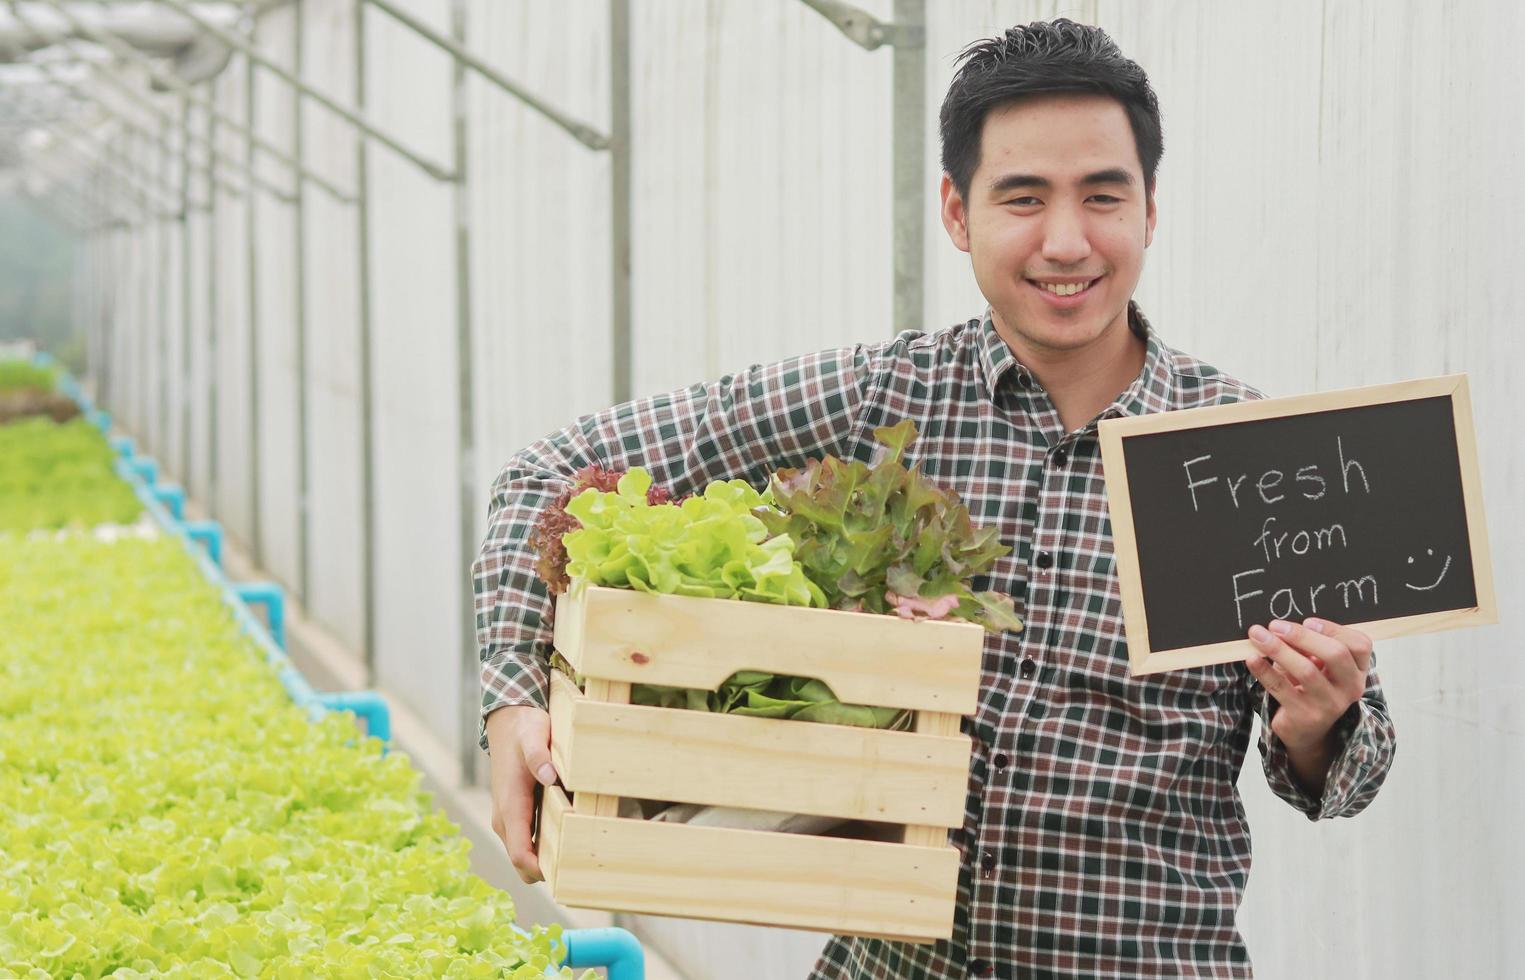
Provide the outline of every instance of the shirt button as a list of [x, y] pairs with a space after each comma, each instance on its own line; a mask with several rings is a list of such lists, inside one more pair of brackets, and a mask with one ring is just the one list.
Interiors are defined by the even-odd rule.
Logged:
[[1031, 677], [1036, 673], [1037, 667], [1035, 660], [1029, 657], [1023, 660], [1020, 665], [1020, 671], [1023, 677]]
[[992, 761], [994, 766], [997, 771], [1004, 771], [1009, 765], [1010, 761], [1009, 756], [1004, 753], [998, 753], [993, 756]]
[[981, 863], [982, 871], [988, 876], [993, 873], [997, 865], [997, 860], [993, 854], [987, 852], [982, 856]]
[[1068, 452], [1062, 448], [1055, 451], [1052, 456], [1053, 465], [1057, 467], [1063, 467], [1068, 462]]
[[988, 977], [994, 975], [994, 968], [989, 962], [983, 959], [974, 959], [969, 962], [968, 967], [969, 972], [971, 976]]
[[1053, 564], [1053, 557], [1051, 553], [1047, 551], [1040, 551], [1037, 555], [1035, 561], [1036, 565], [1041, 569], [1049, 569]]

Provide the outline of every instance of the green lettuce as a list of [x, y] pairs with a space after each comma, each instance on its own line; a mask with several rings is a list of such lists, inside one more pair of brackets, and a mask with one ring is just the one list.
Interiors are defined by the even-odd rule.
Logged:
[[905, 420], [895, 426], [876, 428], [874, 438], [886, 451], [875, 465], [829, 457], [809, 461], [804, 469], [781, 469], [771, 477], [770, 493], [776, 507], [754, 511], [771, 535], [789, 538], [808, 578], [823, 592], [830, 608], [897, 614], [910, 618], [956, 618], [976, 623], [993, 632], [1023, 628], [1010, 597], [991, 591], [974, 592], [968, 581], [989, 571], [1011, 549], [1000, 543], [998, 527], [975, 528], [957, 493], [942, 488], [900, 460], [917, 434], [913, 422]]
[[771, 535], [756, 513], [768, 509], [765, 499], [742, 480], [712, 482], [702, 493], [679, 502], [653, 504], [647, 499], [652, 477], [639, 466], [621, 476], [614, 492], [589, 489], [572, 498], [565, 508], [582, 526], [562, 537], [568, 558], [566, 569], [571, 578], [590, 584], [664, 594], [713, 598], [731, 598], [801, 606], [825, 606], [825, 596], [805, 575], [793, 552], [793, 541], [786, 535]]
[[104, 523], [129, 524], [141, 517], [143, 507], [130, 487], [114, 471], [115, 454], [100, 431], [80, 417], [62, 424], [45, 417], [32, 417], [0, 426], [0, 530], [56, 529], [69, 526], [86, 527]]
[[272, 668], [182, 547], [171, 539], [28, 538], [0, 533], [0, 783], [0, 977], [271, 977], [275, 978], [486, 977], [538, 980], [559, 952], [558, 928], [516, 931], [512, 900], [469, 872], [468, 843], [420, 787], [420, 774], [399, 750], [383, 755], [345, 713], [328, 714], [316, 723], [290, 701]]

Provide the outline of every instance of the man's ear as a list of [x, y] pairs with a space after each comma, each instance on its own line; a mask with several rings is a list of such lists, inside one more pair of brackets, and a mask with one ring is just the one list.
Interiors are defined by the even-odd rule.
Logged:
[[1151, 188], [1146, 195], [1146, 232], [1144, 245], [1147, 249], [1152, 243], [1153, 234], [1157, 219], [1157, 211], [1154, 192]]
[[945, 172], [942, 177], [940, 186], [941, 214], [943, 224], [953, 244], [962, 251], [970, 252], [967, 211], [963, 199], [954, 185], [951, 176]]

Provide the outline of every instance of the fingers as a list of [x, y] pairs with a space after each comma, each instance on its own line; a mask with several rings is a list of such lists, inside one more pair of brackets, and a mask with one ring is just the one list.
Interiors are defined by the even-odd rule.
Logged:
[[499, 799], [495, 799], [496, 818], [493, 826], [503, 843], [512, 864], [523, 881], [531, 883], [543, 880], [532, 838], [532, 825], [534, 813], [535, 780], [515, 762], [515, 767], [519, 771], [510, 777], [511, 783]]
[[550, 741], [550, 720], [547, 712], [537, 710], [532, 712], [525, 712], [519, 720], [518, 731], [519, 747], [525, 770], [544, 786], [555, 785], [558, 777], [552, 761], [549, 747]]
[[491, 765], [490, 773], [494, 828], [520, 878], [529, 884], [543, 879], [532, 835], [536, 803], [537, 783], [548, 785], [556, 783], [556, 774], [549, 753], [550, 726], [548, 712], [533, 706], [500, 708], [487, 718]]
[[1303, 621], [1304, 626], [1321, 634], [1332, 638], [1348, 649], [1363, 681], [1370, 668], [1373, 650], [1373, 643], [1371, 637], [1359, 630], [1337, 624], [1325, 619], [1310, 618]]

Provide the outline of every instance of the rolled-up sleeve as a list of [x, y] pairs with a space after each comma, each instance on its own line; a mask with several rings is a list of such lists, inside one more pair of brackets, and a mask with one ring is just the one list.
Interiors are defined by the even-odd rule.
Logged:
[[1297, 781], [1285, 746], [1271, 729], [1270, 722], [1276, 709], [1276, 701], [1257, 683], [1254, 688], [1262, 724], [1259, 746], [1267, 782], [1274, 793], [1313, 820], [1356, 815], [1366, 808], [1376, 796], [1390, 769], [1395, 754], [1396, 734], [1376, 670], [1376, 658], [1374, 653], [1363, 697], [1351, 707], [1335, 726], [1340, 747], [1330, 765], [1321, 797], [1311, 795]]
[[510, 459], [492, 486], [488, 531], [471, 569], [483, 696], [479, 737], [486, 750], [485, 718], [499, 707], [530, 704], [545, 707], [552, 631], [553, 601], [534, 568], [536, 558], [527, 541], [542, 511], [570, 486], [578, 470], [595, 465], [611, 471], [643, 466], [676, 497], [696, 491], [715, 479], [743, 478], [759, 488], [770, 471], [828, 453], [841, 454], [861, 436], [854, 429], [872, 384], [874, 359], [889, 345], [867, 347], [859, 345], [754, 367], [718, 380], [619, 405], [581, 420], [525, 448]]

